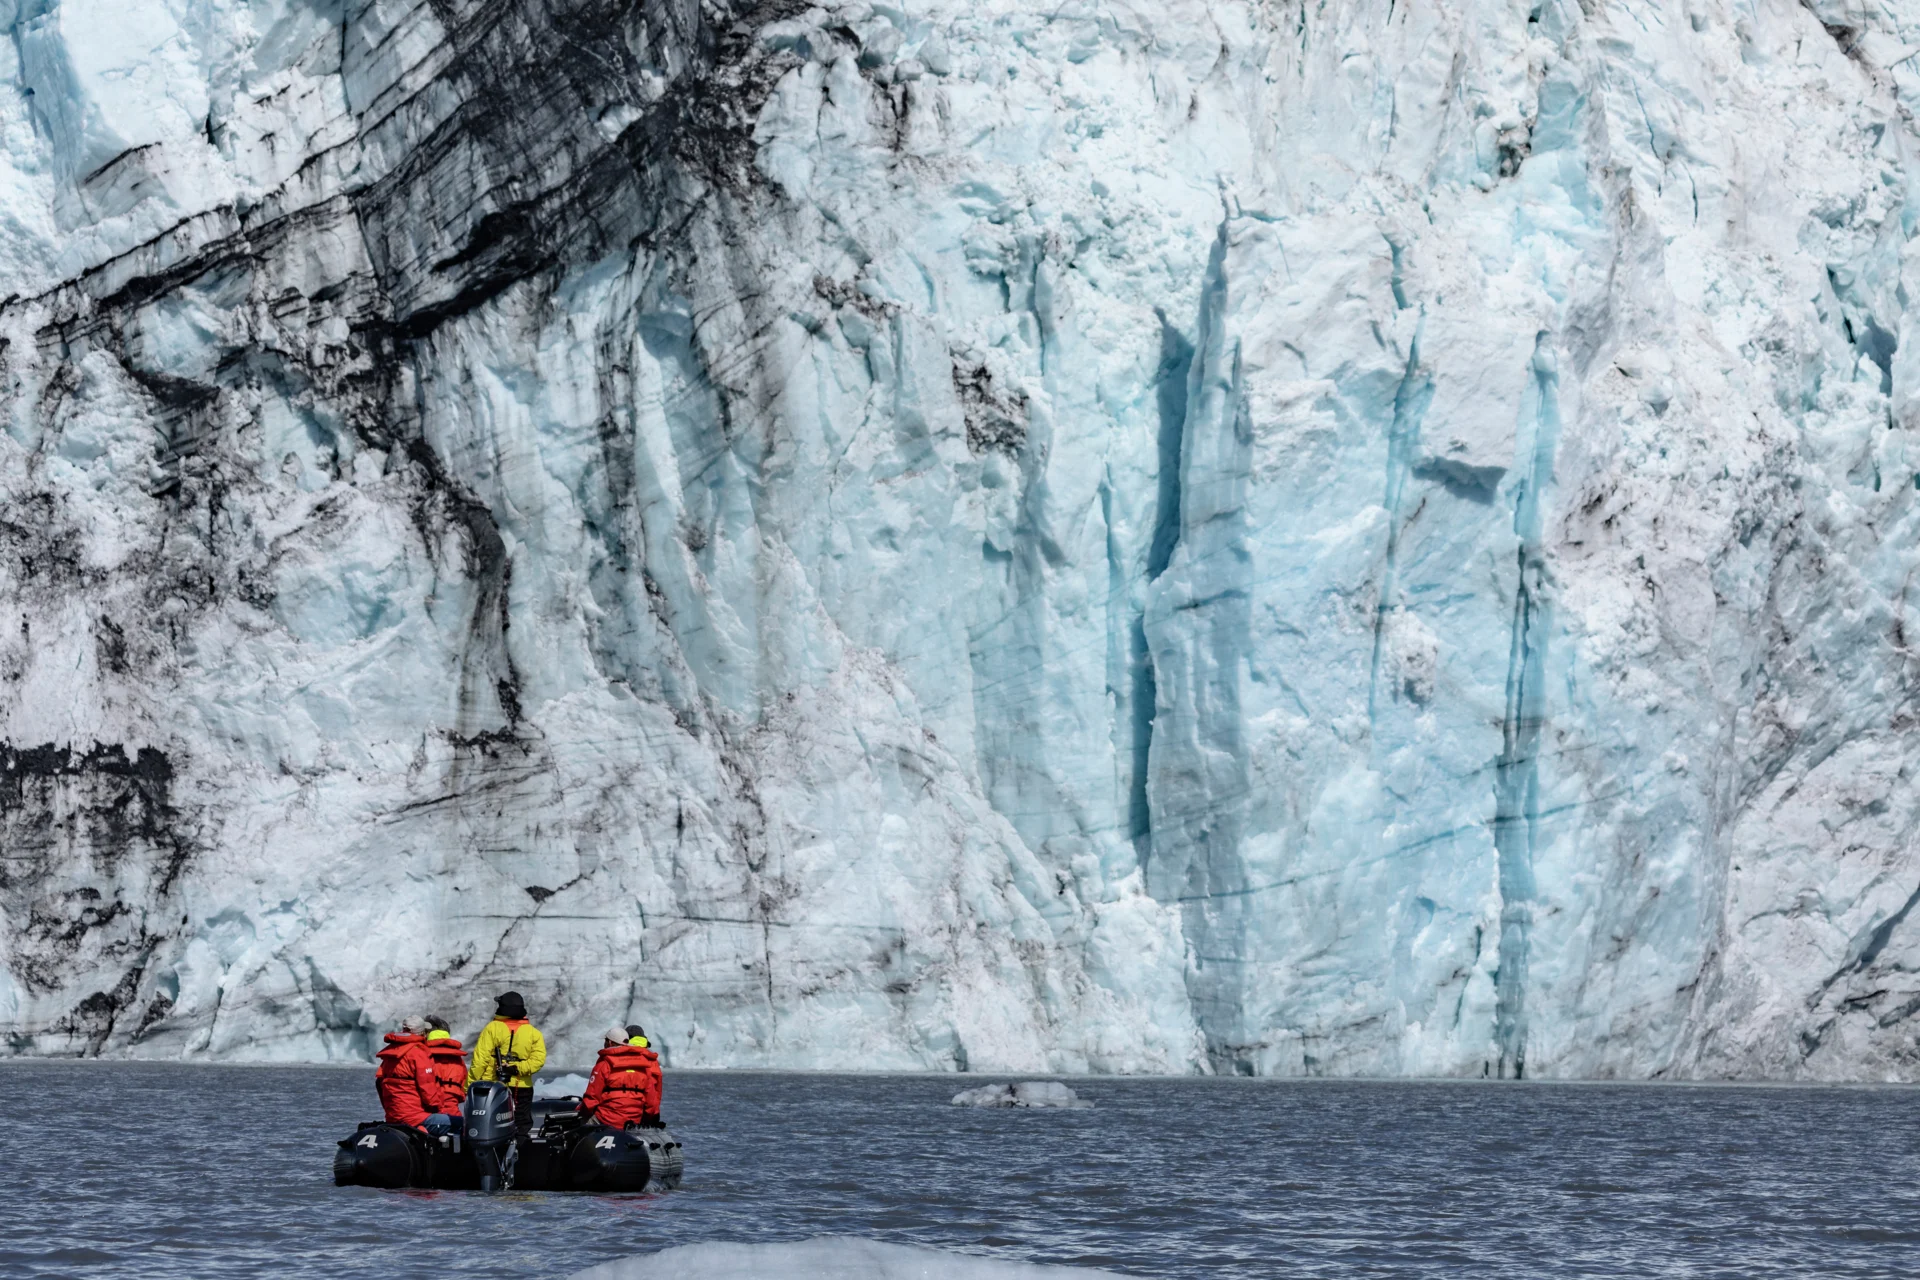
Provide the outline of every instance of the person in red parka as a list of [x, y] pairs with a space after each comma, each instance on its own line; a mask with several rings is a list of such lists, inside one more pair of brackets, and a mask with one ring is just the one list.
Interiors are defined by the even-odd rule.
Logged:
[[619, 1129], [631, 1123], [658, 1124], [663, 1079], [658, 1059], [638, 1026], [628, 1028], [615, 1027], [608, 1030], [581, 1103], [581, 1112], [600, 1124]]
[[388, 1122], [423, 1130], [428, 1116], [437, 1110], [438, 1092], [433, 1082], [431, 1058], [425, 1044], [426, 1022], [423, 1017], [411, 1016], [404, 1020], [399, 1033], [389, 1033], [385, 1036], [386, 1046], [377, 1055], [375, 1084]]
[[429, 1058], [432, 1110], [441, 1115], [458, 1116], [466, 1091], [468, 1072], [461, 1042], [453, 1038], [446, 1020], [430, 1015], [426, 1020], [428, 1028], [424, 1043]]

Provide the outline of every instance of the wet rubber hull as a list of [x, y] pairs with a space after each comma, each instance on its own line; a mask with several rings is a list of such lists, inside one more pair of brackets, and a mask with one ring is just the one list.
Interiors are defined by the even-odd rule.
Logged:
[[537, 1133], [511, 1146], [476, 1151], [455, 1136], [432, 1138], [393, 1124], [371, 1121], [340, 1142], [333, 1161], [335, 1185], [399, 1189], [477, 1190], [486, 1182], [494, 1189], [633, 1194], [672, 1190], [679, 1185], [685, 1161], [681, 1144], [666, 1128], [617, 1130], [591, 1125]]

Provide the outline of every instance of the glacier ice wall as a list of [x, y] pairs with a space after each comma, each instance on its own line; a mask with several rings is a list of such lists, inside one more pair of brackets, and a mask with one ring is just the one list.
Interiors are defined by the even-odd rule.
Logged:
[[582, 1056], [610, 1016], [645, 1020], [680, 1064], [1380, 1074], [1909, 1078], [1920, 1065], [1913, 644], [1920, 370], [1905, 278], [1916, 225], [1920, 6], [1876, 0], [993, 0], [824, 5], [765, 0], [0, 0], [0, 1020], [12, 1053], [358, 1057], [376, 1028], [425, 1004], [472, 1024], [505, 985], [525, 990], [561, 1053]]

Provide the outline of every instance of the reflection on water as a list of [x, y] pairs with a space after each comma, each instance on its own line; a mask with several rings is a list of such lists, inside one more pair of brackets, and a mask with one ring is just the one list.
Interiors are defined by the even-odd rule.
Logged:
[[1159, 1276], [1920, 1276], [1920, 1093], [1912, 1090], [1114, 1080], [1074, 1081], [1096, 1110], [984, 1110], [946, 1105], [956, 1090], [979, 1079], [671, 1072], [666, 1115], [688, 1150], [687, 1186], [669, 1195], [619, 1197], [335, 1189], [329, 1181], [334, 1142], [377, 1112], [369, 1070], [8, 1062], [0, 1143], [13, 1185], [0, 1200], [0, 1276], [395, 1278], [451, 1268], [466, 1276], [557, 1277], [596, 1262], [700, 1240], [770, 1241], [839, 1234]]

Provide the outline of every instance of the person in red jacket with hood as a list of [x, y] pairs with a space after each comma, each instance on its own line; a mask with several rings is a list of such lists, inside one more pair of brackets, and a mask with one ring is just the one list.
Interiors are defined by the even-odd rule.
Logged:
[[410, 1016], [403, 1021], [400, 1033], [389, 1033], [385, 1036], [386, 1046], [377, 1054], [376, 1087], [388, 1122], [422, 1130], [429, 1115], [437, 1111], [438, 1091], [433, 1081], [431, 1059], [425, 1044], [426, 1020], [419, 1016]]
[[582, 1112], [596, 1122], [619, 1130], [631, 1123], [658, 1124], [663, 1080], [658, 1060], [640, 1027], [609, 1028], [581, 1103]]

